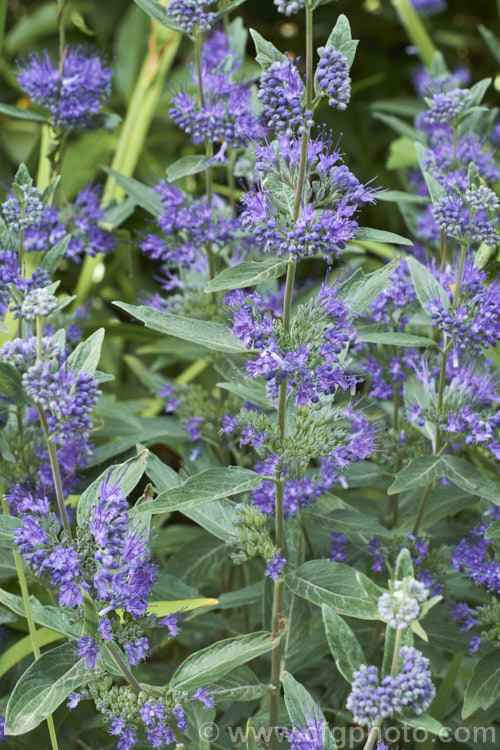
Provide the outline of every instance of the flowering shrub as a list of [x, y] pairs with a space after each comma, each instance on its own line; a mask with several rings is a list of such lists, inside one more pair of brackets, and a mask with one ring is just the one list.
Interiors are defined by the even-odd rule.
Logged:
[[[411, 67], [415, 94], [373, 103], [373, 114], [397, 133], [383, 176], [345, 147], [341, 132], [350, 106], [363, 113], [361, 92], [376, 82], [378, 72], [359, 82], [351, 23], [334, 0], [275, 0], [273, 12], [293, 48], [285, 53], [257, 30], [244, 28], [242, 0], [135, 0], [129, 3], [116, 40], [122, 67], [98, 44], [108, 22], [95, 17], [95, 44], [81, 44], [81, 34], [94, 35], [72, 0], [58, 0], [58, 10], [42, 5], [32, 17], [55, 25], [59, 47], [21, 50], [9, 66], [12, 103], [0, 104], [1, 123], [30, 131], [30, 147], [16, 146], [13, 173], [6, 176], [0, 211], [0, 452], [2, 513], [0, 517], [1, 741], [8, 747], [89, 748], [283, 748], [319, 750], [457, 747], [488, 748], [498, 747], [500, 590], [500, 385], [496, 347], [500, 334], [498, 110], [490, 106], [500, 40], [482, 24], [470, 48], [491, 53], [491, 76], [478, 80], [473, 67], [450, 69], [433, 40], [451, 40], [432, 25], [447, 8], [445, 0], [370, 2], [351, 19], [378, 12], [394, 34], [407, 35], [420, 61]], [[18, 38], [35, 39], [27, 16], [7, 31], [7, 56]], [[155, 162], [150, 153], [149, 131], [170, 155]], [[107, 174], [106, 184], [92, 159], [92, 148]], [[479, 743], [469, 727], [485, 730]]]

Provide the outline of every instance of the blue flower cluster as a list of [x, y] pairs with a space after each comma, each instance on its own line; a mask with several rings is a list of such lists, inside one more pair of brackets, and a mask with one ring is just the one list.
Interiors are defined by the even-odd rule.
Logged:
[[355, 236], [358, 226], [355, 216], [361, 207], [375, 201], [373, 189], [360, 183], [342, 162], [340, 154], [333, 147], [331, 139], [325, 133], [309, 140], [306, 169], [308, 173], [318, 175], [313, 183], [305, 182], [298, 219], [291, 212], [284, 210], [284, 206], [294, 206], [294, 192], [290, 186], [297, 184], [301, 147], [301, 138], [283, 135], [271, 143], [257, 144], [256, 149], [256, 168], [261, 177], [250, 191], [241, 196], [244, 206], [242, 217], [243, 225], [254, 234], [255, 239], [264, 251], [299, 258], [321, 254], [329, 264], [339, 256], [347, 241]]
[[[264, 133], [258, 118], [252, 111], [251, 94], [251, 83], [235, 76], [241, 64], [229, 47], [226, 36], [217, 30], [207, 42], [202, 55], [201, 75], [203, 99], [183, 89], [174, 96], [169, 113], [171, 120], [190, 136], [193, 143], [198, 144], [208, 141], [220, 146], [215, 158], [222, 163], [226, 158], [228, 148], [238, 149], [245, 148], [251, 140], [258, 138]], [[194, 85], [199, 85], [197, 72], [192, 71]]]
[[402, 647], [399, 652], [398, 669], [396, 676], [386, 675], [380, 680], [376, 666], [362, 666], [354, 674], [352, 689], [347, 701], [347, 707], [353, 714], [354, 721], [363, 726], [373, 726], [383, 719], [392, 717], [406, 707], [410, 707], [415, 714], [424, 713], [430, 705], [435, 695], [435, 689], [432, 683], [429, 667], [429, 660], [413, 647]]
[[314, 123], [312, 111], [305, 109], [305, 87], [295, 64], [289, 58], [272, 63], [261, 75], [258, 97], [261, 103], [261, 116], [265, 126], [278, 134], [292, 136], [306, 132]]
[[20, 63], [18, 74], [19, 85], [29, 96], [47, 112], [53, 125], [59, 128], [68, 129], [88, 126], [110, 96], [112, 72], [101, 60], [98, 52], [84, 47], [68, 47], [64, 57], [58, 64], [54, 63], [47, 51], [40, 55], [34, 54], [26, 61]]
[[335, 109], [345, 110], [350, 100], [351, 90], [351, 83], [349, 63], [347, 59], [343, 53], [331, 46], [318, 48], [317, 52], [320, 58], [318, 64], [316, 74], [316, 81], [319, 88], [329, 99], [329, 105]]

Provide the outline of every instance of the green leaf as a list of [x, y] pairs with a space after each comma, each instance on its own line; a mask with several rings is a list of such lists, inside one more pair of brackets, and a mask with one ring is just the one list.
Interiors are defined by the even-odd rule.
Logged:
[[4, 515], [0, 515], [0, 547], [11, 549], [16, 548], [14, 531], [22, 525], [20, 519], [16, 517]]
[[478, 29], [485, 42], [494, 58], [495, 58], [496, 62], [500, 64], [500, 41], [496, 35], [489, 29], [483, 25], [479, 23]]
[[260, 682], [252, 670], [247, 665], [241, 665], [238, 669], [231, 672], [224, 677], [217, 685], [217, 690], [214, 695], [214, 699], [217, 704], [222, 702], [229, 701], [245, 702], [259, 699], [263, 697], [267, 694], [269, 689], [267, 684]]
[[46, 271], [50, 277], [54, 274], [65, 254], [69, 243], [71, 239], [71, 234], [69, 234], [64, 237], [55, 245], [46, 252], [39, 266]]
[[26, 403], [27, 399], [22, 384], [22, 376], [18, 369], [13, 365], [4, 361], [0, 361], [0, 392], [5, 396], [14, 398], [17, 403]]
[[277, 50], [272, 43], [266, 40], [255, 29], [249, 29], [250, 33], [254, 42], [257, 54], [256, 55], [256, 60], [263, 70], [265, 70], [271, 66], [274, 62], [286, 60], [286, 56]]
[[[33, 653], [33, 647], [30, 634], [24, 637], [18, 640], [11, 646], [3, 651], [0, 656], [0, 679], [10, 669], [16, 665], [19, 661]], [[36, 632], [38, 646], [41, 648], [65, 637], [61, 634], [45, 628], [39, 628]]]
[[387, 490], [388, 494], [395, 494], [416, 487], [423, 486], [435, 481], [441, 477], [444, 472], [443, 466], [441, 462], [441, 458], [434, 456], [422, 456], [411, 459], [409, 463], [400, 471], [396, 475], [394, 482]]
[[436, 342], [428, 338], [416, 335], [394, 332], [394, 333], [362, 331], [357, 333], [357, 338], [362, 341], [369, 343], [398, 346], [421, 348], [433, 347], [437, 346]]
[[285, 583], [293, 592], [319, 606], [325, 604], [331, 607], [339, 614], [370, 620], [375, 620], [379, 619], [377, 607], [372, 597], [368, 594], [362, 583], [370, 584], [372, 590], [379, 590], [381, 595], [384, 592], [362, 573], [347, 565], [326, 560], [314, 560], [305, 563], [297, 569], [296, 573], [285, 576]]
[[462, 712], [462, 716], [465, 720], [474, 713], [477, 709], [485, 710], [494, 704], [500, 697], [500, 651], [496, 649], [486, 654], [476, 665], [471, 678], [466, 687]]
[[271, 257], [258, 262], [252, 261], [246, 261], [230, 267], [226, 269], [208, 283], [205, 289], [205, 293], [242, 288], [257, 285], [265, 281], [277, 278], [285, 273], [287, 266], [287, 260]]
[[94, 374], [97, 368], [101, 354], [101, 350], [104, 339], [105, 332], [105, 328], [100, 328], [84, 341], [79, 344], [71, 354], [67, 360], [67, 364], [70, 369], [78, 371], [83, 370], [90, 374]]
[[492, 82], [492, 78], [484, 78], [472, 86], [471, 85], [470, 92], [471, 97], [470, 100], [470, 107], [476, 106], [480, 104], [488, 88]]
[[194, 319], [157, 311], [143, 305], [137, 306], [115, 301], [114, 304], [142, 322], [148, 327], [161, 332], [202, 346], [210, 350], [231, 353], [241, 353], [247, 351], [241, 342], [229, 332], [224, 324]]
[[47, 120], [44, 116], [35, 112], [18, 108], [4, 103], [0, 103], [0, 113], [7, 115], [16, 119], [45, 124]]
[[377, 193], [377, 201], [401, 203], [412, 203], [421, 205], [428, 204], [429, 200], [427, 197], [413, 194], [397, 190], [385, 190]]
[[435, 718], [428, 714], [412, 715], [409, 711], [408, 714], [403, 712], [397, 715], [401, 723], [408, 725], [412, 727], [425, 730], [427, 733], [439, 736], [441, 740], [449, 737], [449, 733], [445, 727]]
[[257, 380], [244, 376], [234, 377], [234, 380], [229, 382], [220, 382], [215, 385], [220, 388], [234, 394], [244, 400], [268, 410], [273, 407], [266, 393], [265, 385]]
[[399, 169], [407, 169], [418, 165], [418, 157], [414, 140], [404, 136], [402, 136], [391, 142], [389, 149], [389, 154], [386, 165], [388, 170]]
[[408, 257], [407, 260], [416, 294], [423, 309], [427, 312], [427, 304], [429, 300], [437, 296], [441, 299], [444, 309], [447, 309], [452, 305], [448, 294], [425, 266], [413, 257]]
[[408, 246], [413, 246], [413, 242], [407, 238], [395, 233], [383, 230], [380, 230], [368, 227], [361, 227], [356, 231], [355, 240], [362, 240], [386, 243], [390, 243]]
[[199, 687], [204, 687], [241, 665], [273, 649], [276, 643], [271, 633], [263, 632], [257, 632], [220, 641], [200, 651], [191, 654], [180, 666], [175, 672], [170, 681], [170, 688], [180, 691], [194, 691]]
[[190, 155], [182, 157], [169, 166], [166, 171], [167, 179], [172, 182], [187, 176], [193, 175], [201, 172], [210, 166], [216, 163], [213, 157], [207, 157], [203, 155]]
[[[71, 638], [78, 638], [82, 633], [83, 621], [76, 619], [74, 613], [57, 606], [43, 605], [33, 596], [29, 596], [34, 619], [37, 624], [64, 635]], [[0, 588], [0, 603], [23, 618], [26, 618], [24, 604], [21, 596], [15, 595]]]
[[[171, 445], [181, 443], [188, 438], [187, 432], [176, 419], [165, 417], [153, 417], [149, 418], [136, 418], [133, 423], [135, 427], [133, 432], [109, 443], [94, 450], [92, 457], [89, 461], [90, 466], [99, 465], [118, 455], [138, 446], [143, 446], [153, 442], [162, 442]], [[100, 401], [95, 410], [100, 414]]]
[[337, 748], [327, 723], [321, 711], [320, 707], [303, 685], [300, 684], [290, 673], [286, 671], [282, 673], [282, 680], [285, 703], [290, 720], [294, 724], [298, 724], [303, 727], [307, 726], [311, 718], [314, 717], [321, 723], [323, 731], [323, 741], [321, 745], [322, 750], [337, 750]]
[[396, 269], [400, 262], [400, 258], [397, 258], [371, 274], [365, 275], [362, 269], [358, 269], [350, 278], [340, 285], [340, 292], [342, 297], [347, 305], [359, 314], [363, 313], [388, 285], [392, 274]]
[[168, 15], [167, 8], [155, 0], [134, 0], [135, 3], [153, 19], [165, 27], [184, 33], [183, 29]]
[[398, 117], [380, 112], [373, 112], [371, 116], [387, 125], [397, 133], [398, 135], [407, 137], [415, 141], [425, 142], [425, 136], [422, 131], [418, 130], [403, 120]]
[[220, 468], [209, 469], [190, 477], [181, 485], [162, 493], [153, 501], [136, 506], [132, 509], [131, 514], [146, 512], [154, 514], [190, 509], [200, 504], [223, 498], [256, 488], [262, 480], [262, 476], [250, 470], [238, 467]]
[[223, 5], [223, 7], [217, 12], [216, 17], [216, 21], [220, 20], [226, 15], [234, 10], [244, 3], [247, 0], [230, 0], [227, 4]]
[[402, 580], [407, 577], [414, 577], [414, 569], [410, 553], [407, 548], [403, 548], [400, 552], [397, 558], [395, 572], [395, 580]]
[[348, 19], [344, 14], [340, 14], [334, 27], [327, 40], [326, 47], [333, 47], [344, 55], [349, 63], [349, 67], [352, 66], [359, 41], [352, 38], [350, 25]]
[[87, 679], [83, 660], [77, 654], [74, 643], [66, 643], [43, 654], [25, 671], [16, 684], [10, 697], [6, 712], [6, 734], [19, 735], [30, 731], [36, 727], [56, 710], [69, 694], [79, 688]]
[[500, 492], [494, 483], [486, 477], [472, 464], [465, 459], [449, 455], [443, 455], [441, 459], [443, 470], [449, 480], [462, 489], [473, 494], [486, 498], [496, 504], [500, 504]]
[[486, 539], [495, 539], [500, 538], [500, 521], [494, 521], [490, 523], [486, 531], [485, 535], [484, 535]]
[[366, 665], [366, 661], [361, 647], [355, 635], [343, 618], [339, 616], [333, 608], [323, 604], [322, 609], [323, 621], [330, 650], [334, 659], [338, 669], [347, 682], [352, 683], [353, 679], [353, 673], [359, 669], [360, 665]]
[[224, 498], [223, 499], [207, 502], [188, 509], [181, 509], [182, 513], [213, 535], [226, 542], [234, 541], [235, 536], [234, 532], [236, 523], [235, 503]]
[[[151, 214], [156, 217], [162, 213], [163, 209], [162, 203], [158, 194], [153, 192], [151, 188], [135, 179], [121, 174], [106, 166], [101, 168], [114, 178], [115, 182], [122, 188], [127, 195], [135, 201], [135, 203]], [[155, 0], [151, 0], [157, 7], [162, 8]]]
[[481, 179], [478, 171], [476, 166], [474, 162], [470, 162], [468, 168], [468, 184], [470, 189], [476, 189], [480, 187], [481, 183]]
[[218, 600], [211, 598], [198, 598], [196, 599], [173, 600], [167, 601], [153, 601], [149, 602], [147, 610], [147, 615], [154, 614], [159, 618], [163, 618], [172, 613], [193, 611], [191, 610], [216, 605], [218, 604]]
[[228, 545], [209, 535], [203, 535], [193, 544], [183, 545], [170, 557], [167, 566], [167, 573], [174, 578], [190, 586], [199, 588], [207, 578], [220, 569], [221, 564], [227, 560], [230, 551]]
[[112, 484], [119, 481], [121, 487], [126, 494], [130, 493], [136, 486], [142, 477], [146, 469], [148, 453], [145, 449], [140, 455], [129, 460], [123, 463], [107, 469], [84, 491], [79, 500], [77, 508], [77, 521], [80, 526], [89, 522], [92, 511], [99, 498], [101, 485], [105, 480]]

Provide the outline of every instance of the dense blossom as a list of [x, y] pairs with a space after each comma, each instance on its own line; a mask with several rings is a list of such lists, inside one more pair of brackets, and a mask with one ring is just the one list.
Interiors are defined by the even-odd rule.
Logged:
[[242, 216], [243, 223], [254, 235], [256, 242], [267, 252], [275, 252], [278, 256], [289, 255], [298, 258], [322, 254], [328, 263], [339, 256], [347, 241], [355, 236], [358, 226], [355, 215], [363, 205], [374, 202], [374, 190], [360, 183], [342, 162], [340, 154], [333, 148], [332, 141], [325, 133], [309, 140], [308, 146], [307, 171], [317, 176], [313, 182], [305, 181], [298, 218], [294, 219], [293, 213], [284, 212], [283, 202], [292, 207], [295, 199], [294, 191], [290, 186], [297, 183], [301, 146], [300, 137], [279, 136], [275, 141], [256, 146], [256, 167], [261, 177], [252, 190], [243, 195], [244, 210]]
[[[455, 350], [480, 350], [489, 346], [496, 346], [500, 336], [500, 280], [493, 279], [486, 283], [487, 274], [474, 266], [472, 262], [466, 260], [461, 282], [459, 300], [455, 307], [445, 304], [444, 297], [437, 295], [429, 299], [427, 306], [436, 327], [452, 339]], [[457, 272], [448, 267], [436, 274], [451, 303], [457, 283]]]
[[441, 409], [437, 410], [437, 401], [439, 374], [438, 368], [430, 369], [426, 359], [422, 357], [415, 366], [415, 373], [423, 388], [424, 398], [421, 405], [414, 401], [407, 403], [407, 412], [409, 420], [423, 426], [428, 419], [438, 424], [444, 430], [452, 435], [463, 435], [466, 444], [478, 444], [490, 450], [497, 459], [500, 455], [500, 445], [498, 434], [500, 423], [500, 384], [496, 375], [491, 372], [492, 364], [490, 360], [478, 363], [471, 361], [454, 363], [450, 361], [447, 367], [449, 382], [444, 386]]
[[69, 47], [61, 64], [54, 63], [47, 51], [39, 55], [33, 54], [30, 58], [19, 65], [18, 80], [21, 87], [34, 101], [47, 111], [53, 124], [62, 128], [84, 127], [91, 124], [93, 118], [110, 96], [112, 72], [100, 59], [98, 52], [84, 47]]
[[346, 537], [340, 532], [335, 531], [331, 531], [330, 534], [331, 542], [330, 561], [335, 562], [345, 562], [347, 558], [346, 552], [346, 548], [348, 545], [348, 541]]
[[304, 8], [306, 0], [274, 0], [275, 5], [276, 5], [279, 12], [284, 14], [288, 16], [292, 15], [298, 12]]
[[89, 185], [80, 191], [74, 203], [59, 210], [51, 206], [46, 206], [41, 214], [40, 221], [26, 231], [25, 238], [26, 250], [41, 252], [46, 251], [64, 238], [67, 234], [72, 234], [66, 250], [65, 257], [76, 262], [81, 262], [86, 255], [93, 256], [110, 252], [114, 246], [113, 234], [99, 224], [105, 220], [105, 213], [101, 205], [101, 190], [97, 187]]
[[417, 715], [425, 712], [434, 698], [435, 689], [432, 683], [428, 660], [416, 649], [409, 647], [402, 647], [399, 652], [398, 671], [395, 676], [387, 675], [379, 679], [377, 667], [361, 665], [354, 675], [352, 690], [347, 701], [347, 708], [353, 712], [355, 723], [371, 727], [384, 718], [390, 718], [407, 706]]
[[494, 551], [493, 541], [484, 537], [489, 524], [483, 523], [474, 527], [469, 535], [461, 540], [452, 552], [452, 567], [464, 573], [476, 583], [495, 593], [500, 593], [500, 564]]
[[247, 294], [240, 290], [229, 293], [226, 299], [233, 317], [232, 331], [246, 347], [259, 350], [258, 357], [250, 359], [245, 366], [246, 373], [252, 378], [263, 377], [277, 386], [286, 378], [296, 390], [296, 404], [317, 403], [322, 395], [333, 394], [338, 389], [353, 389], [357, 382], [356, 377], [346, 372], [342, 365], [341, 356], [354, 332], [352, 325], [353, 314], [340, 297], [337, 287], [324, 283], [315, 301], [295, 320], [289, 333], [284, 330], [280, 322], [275, 319], [266, 308], [265, 299], [256, 292]]
[[195, 31], [206, 31], [210, 29], [214, 23], [216, 18], [216, 12], [208, 10], [214, 4], [213, 0], [171, 0], [168, 8], [168, 12], [173, 21], [179, 25], [186, 33], [191, 34]]
[[305, 132], [313, 125], [312, 111], [305, 109], [305, 87], [295, 64], [289, 58], [271, 64], [261, 75], [258, 97], [261, 103], [261, 116], [266, 126], [279, 134], [293, 135]]
[[305, 722], [293, 721], [291, 729], [286, 734], [291, 750], [322, 750], [325, 745], [325, 733], [330, 731], [324, 720], [319, 709], [312, 713], [305, 707]]
[[317, 68], [316, 75], [316, 79], [318, 87], [329, 99], [329, 105], [334, 108], [344, 110], [349, 102], [351, 93], [351, 83], [349, 63], [347, 59], [343, 53], [331, 46], [318, 48], [318, 54], [320, 58]]
[[[207, 139], [220, 147], [215, 160], [224, 161], [227, 157], [226, 151], [228, 147], [236, 149], [245, 148], [252, 139], [259, 138], [264, 132], [258, 118], [252, 111], [251, 92], [251, 82], [247, 82], [235, 75], [241, 63], [232, 52], [223, 33], [217, 30], [209, 40], [203, 53], [201, 71], [203, 91], [203, 101], [199, 96], [184, 89], [180, 91], [174, 96], [169, 114], [172, 120], [185, 132], [189, 135], [194, 144], [203, 143]], [[192, 71], [194, 83], [198, 85], [198, 72]]]

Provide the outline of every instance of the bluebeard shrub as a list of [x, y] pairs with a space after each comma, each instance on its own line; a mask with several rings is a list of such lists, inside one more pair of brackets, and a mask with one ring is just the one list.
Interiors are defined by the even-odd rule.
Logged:
[[[85, 22], [60, 3], [58, 63], [45, 49], [18, 63], [17, 82], [27, 97], [1, 111], [43, 128], [36, 181], [23, 163], [5, 192], [0, 211], [0, 456], [3, 514], [0, 518], [0, 612], [9, 645], [0, 665], [6, 672], [28, 653], [15, 634], [26, 625], [33, 657], [0, 701], [0, 741], [30, 732], [52, 750], [78, 741], [80, 721], [91, 745], [128, 748], [210, 745], [204, 730], [245, 726], [241, 741], [274, 749], [285, 739], [293, 750], [336, 750], [325, 716], [364, 730], [363, 750], [391, 748], [388, 727], [411, 725], [448, 737], [437, 715], [452, 726], [498, 704], [499, 528], [497, 461], [500, 457], [500, 399], [496, 348], [500, 333], [498, 262], [499, 228], [498, 113], [487, 108], [490, 79], [479, 81], [462, 65], [450, 72], [419, 18], [446, 10], [443, 0], [400, 0], [393, 7], [425, 64], [412, 73], [417, 98], [381, 103], [382, 118], [400, 137], [391, 151], [402, 189], [387, 191], [371, 165], [359, 180], [341, 139], [343, 113], [366, 84], [351, 73], [357, 45], [342, 14], [327, 38], [322, 25], [313, 26], [318, 0], [274, 0], [291, 41], [305, 10], [305, 55], [284, 54], [253, 30], [257, 66], [246, 59], [247, 36], [241, 19], [227, 20], [239, 3], [136, 0], [132, 22], [144, 11], [153, 19], [147, 57], [119, 132], [99, 145], [117, 147], [106, 186], [70, 177], [79, 136], [87, 149], [114, 118], [101, 110], [111, 100], [111, 67], [95, 49], [66, 44], [67, 20], [85, 33]], [[150, 143], [140, 149], [182, 34], [188, 69], [169, 76], [169, 103], [160, 102], [158, 114], [171, 120], [179, 160], [152, 171]], [[383, 202], [399, 207], [405, 236], [364, 226]], [[334, 110], [333, 132], [319, 120], [327, 105]], [[496, 38], [483, 27], [485, 44], [498, 55]], [[129, 74], [121, 70], [118, 93]], [[100, 294], [86, 299], [96, 283]]]

